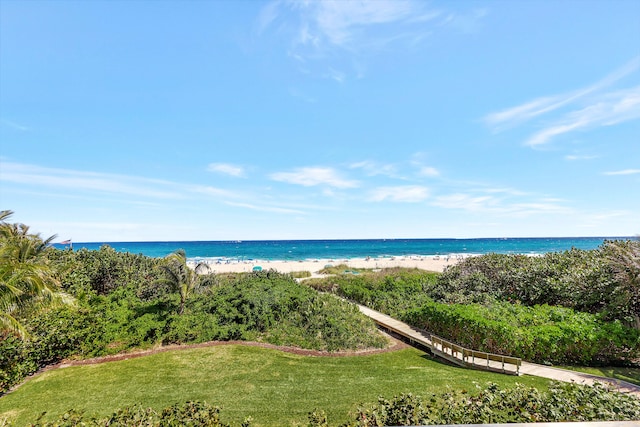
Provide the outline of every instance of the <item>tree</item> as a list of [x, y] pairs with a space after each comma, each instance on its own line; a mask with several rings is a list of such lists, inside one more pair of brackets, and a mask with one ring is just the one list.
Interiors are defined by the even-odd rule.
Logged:
[[617, 306], [629, 314], [632, 319], [633, 328], [640, 329], [640, 241], [626, 240], [628, 241], [611, 241], [605, 242], [604, 249], [607, 258], [615, 275], [617, 286], [614, 291], [613, 296]]
[[158, 280], [158, 282], [169, 286], [174, 292], [178, 292], [180, 297], [180, 305], [178, 314], [183, 315], [186, 301], [190, 295], [200, 287], [202, 283], [199, 274], [208, 270], [208, 266], [203, 263], [199, 263], [192, 269], [187, 264], [186, 254], [184, 250], [180, 249], [168, 255], [165, 259], [166, 263], [161, 267], [165, 277]]
[[5, 221], [13, 215], [12, 211], [5, 210], [0, 212], [0, 336], [10, 334], [24, 338], [28, 338], [28, 333], [19, 319], [51, 304], [63, 301], [65, 296], [57, 290], [58, 284], [51, 269], [44, 256], [45, 251], [56, 235], [43, 240], [39, 234], [33, 234], [29, 232], [29, 227], [23, 224], [12, 224]]

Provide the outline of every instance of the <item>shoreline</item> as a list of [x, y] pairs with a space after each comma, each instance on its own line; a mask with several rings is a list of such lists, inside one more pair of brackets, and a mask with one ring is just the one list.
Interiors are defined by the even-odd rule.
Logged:
[[283, 273], [288, 273], [308, 271], [313, 275], [317, 275], [319, 271], [328, 266], [346, 265], [350, 268], [369, 269], [380, 269], [397, 267], [408, 268], [415, 268], [427, 271], [442, 272], [449, 266], [454, 265], [463, 259], [474, 255], [455, 255], [441, 256], [435, 255], [433, 256], [413, 256], [379, 257], [329, 259], [297, 260], [228, 260], [212, 259], [198, 260], [190, 259], [187, 264], [193, 268], [198, 263], [202, 263], [208, 266], [211, 273], [235, 273], [273, 270]]

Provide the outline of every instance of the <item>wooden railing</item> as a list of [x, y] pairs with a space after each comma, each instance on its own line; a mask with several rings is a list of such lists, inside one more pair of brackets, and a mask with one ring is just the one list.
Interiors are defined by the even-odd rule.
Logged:
[[433, 353], [461, 366], [477, 368], [506, 374], [519, 375], [522, 361], [520, 358], [506, 356], [468, 349], [434, 335], [431, 335], [431, 349]]

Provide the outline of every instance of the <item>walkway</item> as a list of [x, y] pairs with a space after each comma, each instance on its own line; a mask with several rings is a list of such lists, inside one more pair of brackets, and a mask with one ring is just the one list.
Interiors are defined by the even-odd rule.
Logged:
[[[546, 366], [522, 361], [518, 363], [519, 370], [515, 373], [532, 375], [560, 381], [591, 385], [596, 382], [606, 384], [618, 391], [630, 394], [640, 398], [640, 386], [620, 380]], [[457, 363], [449, 355], [443, 354], [436, 346], [436, 351], [433, 351], [434, 345], [430, 334], [412, 327], [389, 316], [361, 305], [358, 305], [360, 311], [382, 327], [395, 333], [409, 340], [410, 343], [419, 345], [428, 348], [435, 354], [455, 363]], [[472, 365], [479, 369], [487, 369], [478, 364]], [[490, 369], [488, 370], [499, 371], [499, 369]]]

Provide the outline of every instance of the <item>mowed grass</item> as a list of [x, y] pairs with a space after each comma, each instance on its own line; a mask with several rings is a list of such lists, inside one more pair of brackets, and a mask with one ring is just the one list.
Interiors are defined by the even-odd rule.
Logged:
[[14, 392], [0, 398], [0, 420], [6, 416], [20, 426], [35, 420], [38, 415], [46, 411], [48, 421], [72, 408], [84, 410], [86, 414], [104, 416], [111, 414], [117, 408], [137, 404], [157, 409], [191, 400], [198, 400], [221, 406], [222, 421], [238, 424], [248, 416], [252, 417], [254, 426], [307, 425], [309, 412], [318, 409], [326, 410], [331, 426], [347, 421], [347, 415], [360, 403], [376, 401], [379, 396], [392, 397], [405, 391], [424, 396], [449, 390], [475, 390], [474, 382], [483, 385], [491, 381], [506, 387], [512, 386], [517, 382], [543, 389], [547, 387], [547, 380], [531, 376], [516, 377], [453, 367], [435, 360], [422, 351], [411, 348], [376, 355], [345, 357], [320, 357], [302, 356], [271, 349], [238, 345], [225, 345], [215, 347], [179, 350], [126, 360], [101, 364], [70, 367], [45, 372], [31, 379]]
[[622, 380], [633, 384], [640, 385], [640, 368], [622, 367], [587, 367], [565, 366], [561, 366], [561, 368], [577, 371], [600, 376]]

